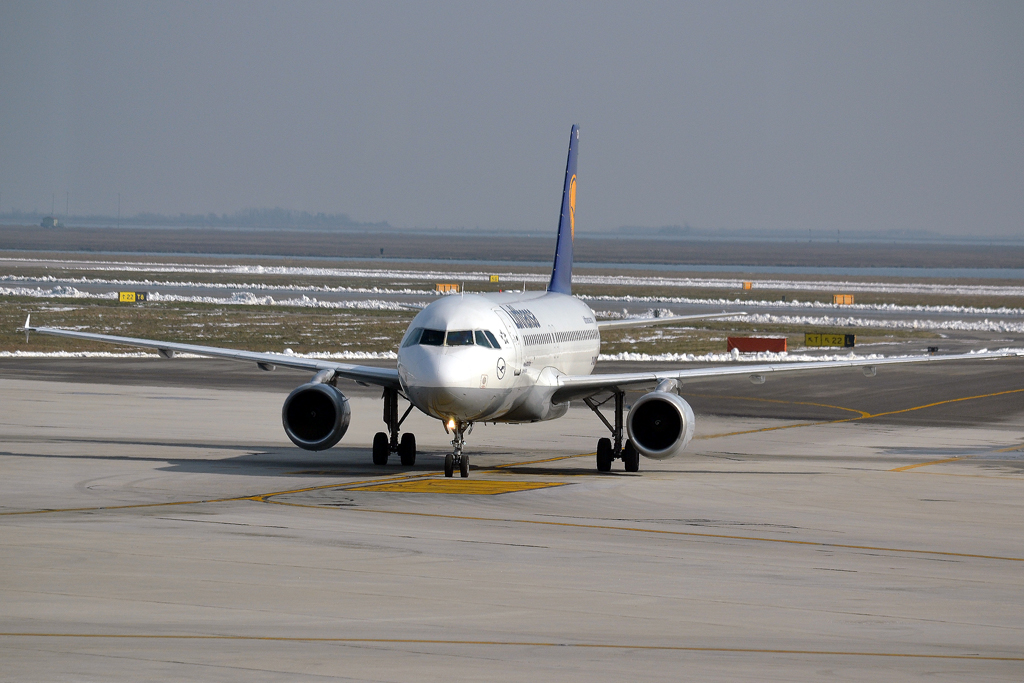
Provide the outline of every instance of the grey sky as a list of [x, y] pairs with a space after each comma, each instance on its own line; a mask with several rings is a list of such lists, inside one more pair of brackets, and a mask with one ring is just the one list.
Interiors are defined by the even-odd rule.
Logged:
[[442, 3], [50, 3], [0, 2], [0, 209], [48, 210], [51, 194], [71, 193], [72, 213], [113, 213], [121, 191], [124, 212], [202, 213], [275, 206], [318, 212], [346, 212], [359, 221], [387, 220], [395, 226], [554, 229], [570, 125], [581, 124], [577, 228], [603, 230], [623, 225], [842, 230], [928, 229], [951, 234], [1018, 235], [1024, 226], [1024, 2], [791, 3], [675, 2], [662, 4]]

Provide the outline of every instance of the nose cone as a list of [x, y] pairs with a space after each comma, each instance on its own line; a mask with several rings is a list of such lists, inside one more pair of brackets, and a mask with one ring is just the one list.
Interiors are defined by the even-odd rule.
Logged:
[[414, 346], [402, 350], [399, 355], [399, 370], [401, 379], [412, 402], [427, 413], [442, 419], [454, 418], [458, 420], [471, 421], [478, 419], [485, 412], [493, 397], [492, 392], [481, 386], [482, 367], [488, 360], [477, 356], [487, 355], [482, 350], [473, 347], [457, 348]]

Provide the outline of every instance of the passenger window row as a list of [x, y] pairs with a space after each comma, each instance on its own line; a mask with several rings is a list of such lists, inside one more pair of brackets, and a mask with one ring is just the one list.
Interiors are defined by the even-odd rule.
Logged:
[[488, 348], [501, 349], [500, 345], [493, 333], [487, 330], [435, 330], [424, 328], [415, 328], [408, 336], [402, 347], [408, 347], [417, 344], [431, 346], [469, 346], [476, 345]]

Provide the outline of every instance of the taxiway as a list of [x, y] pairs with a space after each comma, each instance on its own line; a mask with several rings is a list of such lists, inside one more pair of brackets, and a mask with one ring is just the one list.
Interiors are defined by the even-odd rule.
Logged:
[[376, 392], [345, 383], [353, 408], [352, 428], [339, 447], [316, 455], [291, 447], [280, 426], [281, 401], [306, 375], [210, 360], [2, 359], [0, 379], [0, 680], [679, 680], [799, 680], [844, 679], [1019, 680], [1024, 667], [1024, 371], [1020, 359], [887, 369], [871, 379], [856, 371], [779, 377], [755, 387], [742, 378], [689, 384], [684, 394], [698, 412], [697, 435], [684, 457], [664, 462], [642, 461], [640, 474], [596, 473], [592, 453], [602, 426], [588, 410], [574, 407], [561, 421], [519, 426], [478, 426], [468, 440], [474, 472], [471, 480], [443, 480], [438, 471], [448, 441], [437, 422], [415, 413], [405, 426], [417, 435], [421, 452], [414, 468], [370, 466], [369, 441], [382, 426]]

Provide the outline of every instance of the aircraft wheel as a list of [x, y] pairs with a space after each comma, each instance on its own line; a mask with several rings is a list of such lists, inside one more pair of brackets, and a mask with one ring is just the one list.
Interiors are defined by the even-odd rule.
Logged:
[[445, 477], [452, 477], [454, 472], [454, 455], [450, 453], [445, 456], [444, 469], [444, 473]]
[[416, 443], [415, 436], [411, 433], [406, 433], [402, 435], [398, 451], [403, 466], [414, 466], [416, 457]]
[[630, 472], [639, 472], [639, 454], [632, 442], [627, 440], [625, 447], [623, 449], [622, 457], [625, 467], [625, 471]]
[[463, 454], [460, 458], [460, 474], [463, 479], [469, 477], [469, 455]]
[[388, 435], [382, 432], [375, 433], [373, 441], [372, 454], [373, 463], [376, 465], [386, 465], [387, 463], [390, 451], [390, 445]]
[[609, 438], [600, 438], [598, 443], [596, 455], [597, 467], [598, 472], [606, 472], [610, 471], [613, 457], [611, 442]]

